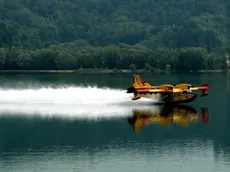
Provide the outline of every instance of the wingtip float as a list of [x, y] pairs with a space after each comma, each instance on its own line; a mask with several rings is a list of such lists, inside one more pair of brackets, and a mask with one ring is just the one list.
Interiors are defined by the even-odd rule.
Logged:
[[200, 97], [203, 97], [208, 95], [209, 94], [208, 90], [210, 85], [206, 84], [202, 84], [201, 86], [191, 86], [193, 85], [187, 83], [183, 83], [175, 85], [168, 84], [164, 84], [156, 86], [153, 86], [143, 80], [140, 76], [141, 75], [134, 75], [133, 78], [133, 83], [131, 87], [127, 88], [127, 93], [133, 93], [134, 95], [135, 96], [131, 99], [133, 100], [137, 100], [141, 98], [142, 97], [152, 99], [156, 99], [156, 95], [162, 102], [163, 103], [187, 103], [193, 101], [197, 98], [197, 94], [194, 93], [194, 91], [201, 91]]

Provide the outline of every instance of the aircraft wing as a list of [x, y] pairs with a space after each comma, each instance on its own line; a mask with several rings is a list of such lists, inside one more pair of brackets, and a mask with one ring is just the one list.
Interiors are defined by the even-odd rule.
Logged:
[[173, 93], [179, 93], [183, 92], [183, 89], [178, 88], [174, 88], [173, 91]]
[[201, 86], [193, 87], [190, 88], [191, 91], [196, 91], [200, 90], [201, 92], [201, 96], [200, 94], [201, 97], [205, 96], [209, 94], [208, 89], [209, 89], [209, 85], [207, 84], [202, 84]]
[[167, 90], [163, 89], [137, 89], [136, 92], [139, 93], [164, 93], [169, 92]]
[[191, 87], [190, 90], [194, 91], [199, 90], [208, 90], [209, 89], [209, 85], [207, 84], [203, 84], [200, 86]]

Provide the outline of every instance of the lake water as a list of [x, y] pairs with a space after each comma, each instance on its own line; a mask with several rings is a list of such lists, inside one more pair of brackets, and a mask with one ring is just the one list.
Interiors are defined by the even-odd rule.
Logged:
[[[158, 106], [144, 100], [130, 101], [132, 95], [126, 94], [125, 89], [132, 84], [132, 74], [0, 74], [0, 81], [0, 158], [0, 171], [7, 172], [91, 172], [111, 172], [115, 171], [134, 172], [150, 171], [163, 172], [167, 171], [184, 172], [203, 171], [201, 172], [229, 171], [230, 165], [230, 93], [229, 76], [222, 74], [185, 74], [159, 75], [143, 74], [142, 78], [152, 84], [156, 85], [166, 83], [174, 84], [182, 82], [186, 82], [196, 85], [208, 82], [210, 95], [206, 97], [198, 97], [194, 102], [188, 103], [183, 106]], [[134, 116], [140, 114], [145, 116]], [[153, 115], [148, 117], [146, 114]]]

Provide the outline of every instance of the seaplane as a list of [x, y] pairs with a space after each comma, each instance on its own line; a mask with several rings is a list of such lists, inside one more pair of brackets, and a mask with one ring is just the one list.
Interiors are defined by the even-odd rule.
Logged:
[[133, 82], [131, 87], [127, 88], [127, 93], [133, 93], [134, 95], [135, 96], [131, 99], [133, 100], [137, 100], [143, 97], [143, 98], [154, 99], [154, 100], [159, 99], [158, 103], [187, 103], [193, 101], [197, 98], [197, 94], [194, 93], [194, 91], [201, 91], [200, 97], [203, 97], [208, 95], [209, 94], [208, 90], [210, 85], [206, 84], [202, 84], [201, 86], [194, 86], [190, 84], [186, 83], [182, 83], [175, 85], [169, 84], [165, 84], [154, 86], [151, 85], [143, 80], [140, 75], [133, 75]]
[[133, 126], [134, 132], [138, 133], [144, 126], [151, 124], [158, 124], [161, 126], [169, 126], [171, 127], [175, 125], [183, 126], [187, 126], [192, 123], [200, 122], [206, 124], [204, 123], [208, 123], [209, 119], [208, 110], [207, 108], [201, 107], [199, 112], [194, 108], [190, 106], [182, 105], [164, 105], [159, 112], [154, 111], [149, 108], [143, 109], [134, 109], [133, 111], [133, 115], [130, 117], [128, 119], [129, 124]]

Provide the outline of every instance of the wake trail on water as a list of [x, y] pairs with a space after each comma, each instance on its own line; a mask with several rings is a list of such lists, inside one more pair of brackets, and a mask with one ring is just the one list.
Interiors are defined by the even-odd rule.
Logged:
[[[112, 104], [128, 102], [135, 102], [131, 100], [132, 96], [131, 94], [126, 94], [126, 90], [112, 89], [108, 88], [86, 87], [65, 87], [63, 88], [50, 88], [30, 89], [26, 89], [18, 90], [14, 89], [6, 90], [0, 89], [0, 103], [17, 103], [30, 104], [34, 103], [38, 104], [58, 104], [56, 103], [65, 104], [79, 104], [77, 105], [86, 104]], [[139, 102], [146, 101], [150, 101], [146, 99]]]
[[[126, 90], [105, 88], [91, 87], [64, 87], [62, 88], [51, 88], [29, 89], [0, 89], [0, 114], [21, 114], [31, 116], [32, 114], [46, 116], [59, 116], [63, 117], [86, 118], [117, 117], [130, 115], [133, 109], [140, 108], [145, 108], [147, 107], [153, 109], [152, 104], [154, 101], [146, 99], [136, 101], [132, 101], [131, 99], [133, 95], [128, 93], [127, 95]], [[157, 102], [156, 98], [155, 102]]]

